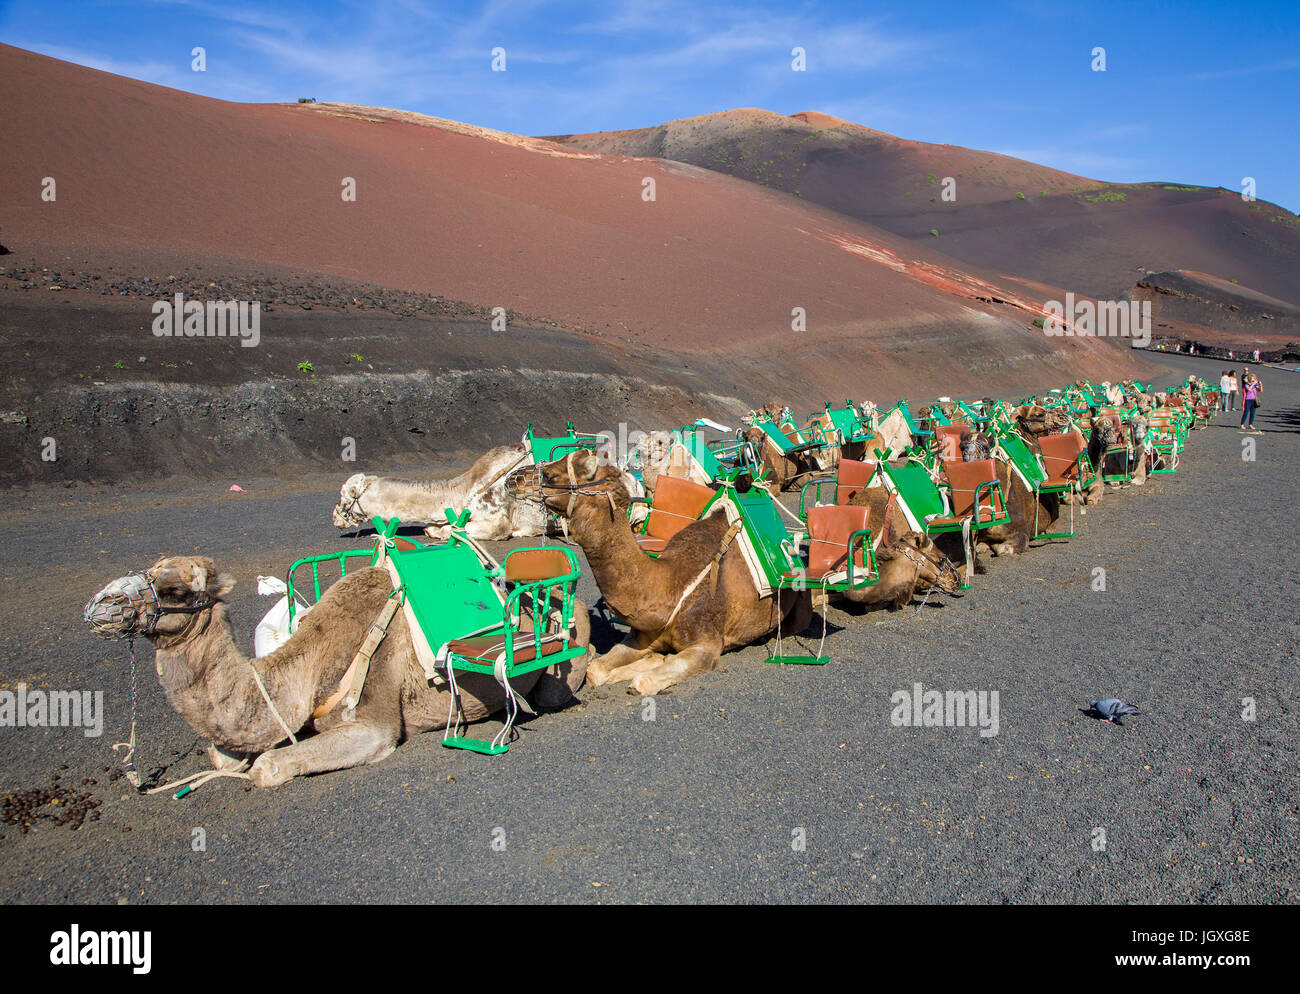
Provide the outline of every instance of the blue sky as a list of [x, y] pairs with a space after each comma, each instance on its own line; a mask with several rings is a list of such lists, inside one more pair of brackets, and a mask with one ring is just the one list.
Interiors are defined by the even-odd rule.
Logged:
[[[524, 134], [553, 134], [638, 127], [733, 107], [756, 106], [783, 113], [819, 110], [904, 137], [988, 149], [1112, 181], [1170, 180], [1240, 189], [1243, 177], [1255, 177], [1258, 197], [1300, 210], [1300, 10], [1293, 1], [1248, 4], [1063, 2], [871, 3], [656, 0], [422, 2], [418, 0], [327, 0], [260, 4], [238, 0], [143, 0], [115, 3], [10, 0], [0, 3], [0, 40], [78, 63], [210, 96], [239, 101], [288, 101], [300, 96], [401, 108]], [[806, 51], [807, 72], [791, 71], [791, 50], [798, 45]], [[206, 48], [206, 72], [190, 70], [192, 47]], [[506, 49], [506, 72], [491, 72], [491, 51]], [[1106, 72], [1092, 71], [1092, 50], [1105, 47]]]

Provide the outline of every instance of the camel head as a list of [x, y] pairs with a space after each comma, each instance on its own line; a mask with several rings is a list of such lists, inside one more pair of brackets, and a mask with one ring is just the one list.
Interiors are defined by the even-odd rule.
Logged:
[[1090, 439], [1090, 444], [1108, 447], [1121, 444], [1120, 435], [1109, 418], [1096, 417], [1092, 418], [1092, 433]]
[[366, 524], [370, 517], [361, 509], [361, 498], [368, 485], [366, 475], [359, 473], [348, 478], [341, 487], [339, 500], [332, 512], [332, 523], [339, 528], [354, 528]]
[[147, 571], [130, 573], [108, 584], [86, 604], [83, 617], [97, 635], [112, 639], [153, 638], [181, 634], [191, 623], [195, 615], [209, 609], [233, 588], [235, 581], [229, 574], [218, 573], [213, 561], [205, 557], [182, 556], [160, 559]]
[[917, 569], [916, 587], [920, 590], [935, 588], [947, 593], [958, 592], [964, 579], [964, 564], [955, 564], [941, 552], [930, 538], [916, 531], [908, 531], [887, 548], [883, 547], [877, 552], [877, 558], [882, 562], [888, 562], [901, 557], [912, 563]]
[[961, 439], [961, 450], [963, 460], [969, 462], [992, 459], [992, 441], [989, 435], [983, 431], [975, 432], [963, 432]]
[[570, 453], [563, 458], [547, 464], [523, 467], [512, 472], [506, 479], [506, 493], [516, 500], [530, 500], [542, 503], [548, 510], [565, 517], [571, 517], [580, 506], [593, 503], [609, 509], [611, 515], [626, 517], [631, 498], [618, 467], [603, 463], [595, 451], [582, 449]]
[[637, 443], [637, 448], [641, 454], [642, 464], [645, 469], [652, 469], [657, 473], [664, 472], [669, 466], [674, 442], [673, 433], [663, 430], [654, 430], [645, 434]]
[[1040, 405], [1034, 404], [1015, 409], [1015, 417], [1020, 427], [1027, 433], [1034, 436], [1061, 432], [1065, 427], [1069, 418], [1060, 410], [1050, 410]]
[[1149, 420], [1142, 411], [1134, 413], [1130, 422], [1130, 428], [1131, 442], [1135, 448], [1140, 448], [1143, 444], [1149, 425]]
[[779, 422], [789, 413], [787, 406], [778, 401], [773, 401], [751, 412], [751, 416], [761, 416], [765, 415]]

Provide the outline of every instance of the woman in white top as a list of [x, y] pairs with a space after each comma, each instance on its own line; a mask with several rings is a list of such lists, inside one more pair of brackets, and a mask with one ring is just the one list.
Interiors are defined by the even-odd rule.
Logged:
[[1225, 412], [1229, 410], [1230, 375], [1226, 369], [1222, 374], [1219, 381], [1220, 395], [1220, 409]]
[[1239, 386], [1235, 372], [1231, 372], [1228, 377], [1228, 393], [1229, 411], [1235, 411], [1236, 396], [1238, 392]]

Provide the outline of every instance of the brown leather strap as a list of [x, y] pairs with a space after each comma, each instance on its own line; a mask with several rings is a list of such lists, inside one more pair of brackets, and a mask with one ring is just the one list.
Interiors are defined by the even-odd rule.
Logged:
[[354, 708], [359, 700], [368, 674], [369, 665], [374, 653], [386, 635], [387, 628], [405, 596], [395, 591], [388, 599], [375, 622], [370, 628], [365, 640], [342, 677], [336, 691], [312, 712], [312, 719], [319, 719], [330, 713], [342, 700], [348, 710]]

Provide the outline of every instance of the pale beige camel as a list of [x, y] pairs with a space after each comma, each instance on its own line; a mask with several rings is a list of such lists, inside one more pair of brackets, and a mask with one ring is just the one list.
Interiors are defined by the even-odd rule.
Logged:
[[906, 449], [913, 445], [913, 438], [906, 419], [901, 410], [896, 409], [880, 421], [876, 428], [876, 433], [881, 443], [880, 448], [890, 450], [895, 458]]
[[[255, 660], [244, 656], [234, 642], [224, 597], [235, 583], [206, 557], [185, 556], [161, 559], [144, 574], [132, 573], [109, 584], [87, 604], [86, 618], [99, 633], [113, 637], [143, 637], [154, 643], [156, 671], [167, 699], [198, 735], [210, 741], [209, 757], [218, 769], [241, 769], [252, 760], [249, 774], [253, 784], [269, 788], [300, 775], [376, 763], [389, 756], [406, 737], [447, 726], [450, 698], [447, 684], [432, 685], [419, 664], [403, 612], [396, 612], [373, 657], [361, 697], [350, 712], [340, 704], [316, 718], [326, 703], [338, 694], [343, 677], [393, 589], [390, 575], [384, 568], [363, 568], [338, 579], [306, 615], [289, 641], [275, 652]], [[537, 709], [567, 704], [583, 681], [588, 655], [516, 678], [511, 685]], [[469, 673], [457, 676], [466, 720], [478, 721], [504, 709], [505, 689], [491, 676]], [[297, 735], [311, 722], [316, 734], [276, 748], [287, 736], [258, 687], [257, 676], [286, 727]], [[590, 623], [584, 606], [576, 605], [573, 638], [580, 645], [589, 645]]]
[[469, 536], [478, 540], [502, 540], [514, 537], [530, 537], [546, 534], [547, 518], [536, 504], [515, 501], [505, 493], [504, 481], [509, 472], [531, 460], [530, 452], [523, 443], [492, 448], [463, 473], [447, 479], [415, 480], [356, 474], [344, 482], [331, 518], [338, 528], [357, 528], [369, 525], [374, 514], [386, 519], [396, 517], [406, 525], [425, 525], [425, 535], [445, 541], [451, 529], [444, 512], [449, 508], [458, 513], [468, 508], [471, 512], [467, 528]]
[[812, 618], [811, 598], [807, 591], [782, 590], [761, 598], [722, 509], [674, 534], [658, 559], [647, 556], [639, 547], [626, 519], [630, 496], [616, 469], [601, 465], [591, 452], [578, 452], [552, 463], [515, 473], [511, 486], [520, 496], [543, 500], [548, 507], [568, 518], [570, 536], [582, 547], [594, 578], [611, 612], [631, 626], [629, 638], [589, 664], [586, 678], [594, 685], [631, 680], [630, 691], [648, 696], [715, 668], [722, 653], [754, 643], [772, 634], [780, 623], [787, 634], [803, 630]]

